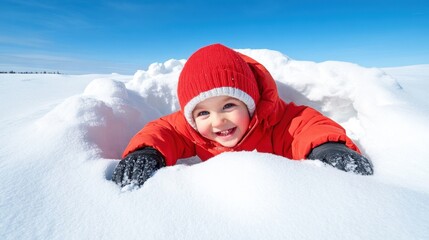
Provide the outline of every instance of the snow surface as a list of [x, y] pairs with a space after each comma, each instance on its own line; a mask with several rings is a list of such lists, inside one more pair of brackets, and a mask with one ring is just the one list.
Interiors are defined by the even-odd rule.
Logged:
[[263, 63], [277, 80], [280, 93], [285, 100], [312, 106], [342, 124], [361, 149], [374, 162], [375, 174], [369, 177], [355, 175], [324, 166], [320, 161], [292, 161], [275, 155], [252, 152], [224, 153], [204, 163], [195, 158], [185, 159], [178, 165], [161, 169], [139, 189], [127, 192], [109, 180], [127, 142], [146, 122], [178, 109], [176, 94], [177, 77], [186, 60], [170, 60], [164, 63], [155, 63], [131, 76], [117, 75], [0, 75], [0, 160], [0, 239], [429, 239], [429, 147], [429, 102], [426, 92], [429, 88], [429, 65], [423, 65], [381, 69], [364, 67], [351, 63], [330, 61], [319, 63], [293, 60], [281, 53], [269, 50], [240, 49], [244, 53]]

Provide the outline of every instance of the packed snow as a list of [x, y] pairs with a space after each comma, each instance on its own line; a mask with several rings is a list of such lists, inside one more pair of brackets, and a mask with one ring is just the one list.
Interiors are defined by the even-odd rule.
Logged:
[[353, 63], [329, 61], [320, 63], [294, 60], [279, 52], [267, 50], [237, 49], [264, 64], [276, 79], [281, 97], [288, 101], [312, 106], [340, 123], [365, 154], [373, 161], [375, 172], [374, 176], [361, 176], [336, 170], [317, 161], [292, 161], [279, 156], [255, 152], [225, 153], [201, 163], [197, 158], [183, 159], [178, 165], [161, 169], [140, 188], [132, 190], [122, 189], [109, 179], [129, 139], [147, 122], [178, 109], [176, 90], [178, 76], [186, 60], [170, 60], [150, 65], [147, 70], [139, 70], [132, 76], [114, 74], [106, 75], [49, 75], [5, 74], [0, 75], [0, 154], [0, 239], [429, 239], [429, 147], [429, 100], [426, 95], [429, 88], [429, 65], [421, 65], [382, 69], [362, 67]]

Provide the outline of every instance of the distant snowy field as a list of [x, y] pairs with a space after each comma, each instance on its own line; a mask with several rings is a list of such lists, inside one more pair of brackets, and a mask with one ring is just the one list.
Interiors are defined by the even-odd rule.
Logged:
[[421, 65], [382, 69], [362, 67], [351, 63], [330, 61], [320, 63], [292, 60], [281, 53], [269, 50], [238, 50], [265, 64], [277, 81], [280, 94], [285, 100], [312, 106], [341, 124], [375, 165], [375, 176], [366, 177], [342, 172], [323, 165], [320, 161], [290, 161], [282, 157], [254, 152], [224, 153], [202, 164], [196, 159], [185, 159], [178, 165], [161, 169], [139, 189], [131, 191], [122, 190], [109, 179], [127, 142], [146, 122], [177, 110], [176, 87], [178, 76], [186, 60], [170, 60], [164, 63], [154, 63], [146, 70], [139, 70], [132, 76], [116, 75], [20, 75], [0, 74], [0, 239], [349, 239], [429, 239], [429, 97], [429, 65]]

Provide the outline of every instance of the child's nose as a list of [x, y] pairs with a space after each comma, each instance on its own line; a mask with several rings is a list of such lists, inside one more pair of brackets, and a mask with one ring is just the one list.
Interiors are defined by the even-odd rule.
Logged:
[[225, 121], [226, 120], [223, 114], [214, 114], [212, 124], [214, 127], [221, 126]]

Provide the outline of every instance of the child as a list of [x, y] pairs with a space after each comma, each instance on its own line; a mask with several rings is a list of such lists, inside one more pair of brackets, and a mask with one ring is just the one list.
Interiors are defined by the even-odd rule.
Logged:
[[286, 104], [278, 95], [275, 81], [265, 67], [251, 58], [219, 44], [215, 44], [198, 49], [187, 61], [179, 77], [177, 93], [181, 110], [148, 123], [133, 137], [123, 153], [123, 157], [113, 173], [112, 180], [122, 186], [133, 184], [140, 186], [160, 167], [175, 165], [178, 159], [191, 157], [197, 155], [203, 162], [223, 152], [234, 151], [255, 151], [277, 154], [293, 160], [310, 159], [318, 159], [339, 169], [365, 175], [373, 174], [372, 163], [360, 154], [358, 147], [347, 137], [345, 131], [341, 126], [310, 107], [304, 106], [297, 106], [293, 103]]

